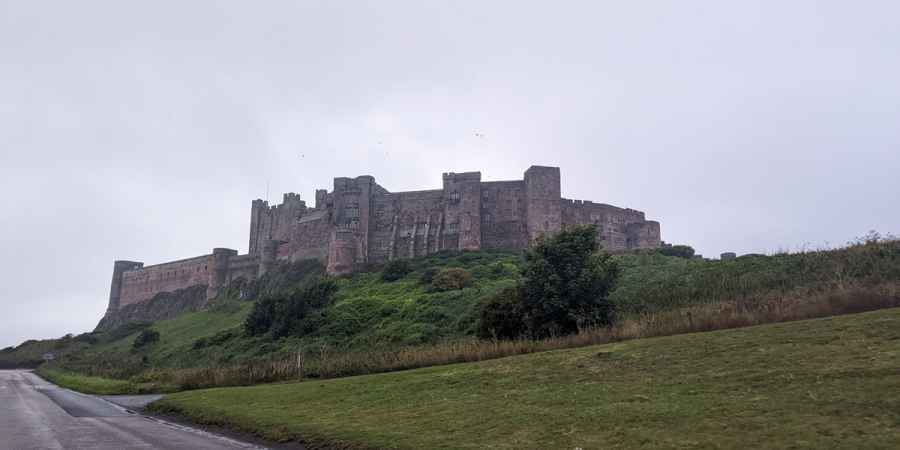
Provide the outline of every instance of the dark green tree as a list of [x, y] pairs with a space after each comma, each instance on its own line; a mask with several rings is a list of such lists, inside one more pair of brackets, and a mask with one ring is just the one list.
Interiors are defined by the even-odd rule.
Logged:
[[517, 285], [503, 289], [486, 299], [481, 307], [477, 333], [479, 338], [488, 339], [514, 339], [522, 337], [526, 332], [522, 311], [523, 306], [522, 299], [521, 286]]
[[255, 336], [270, 333], [273, 338], [279, 338], [292, 335], [301, 336], [308, 334], [316, 330], [321, 323], [321, 316], [323, 309], [331, 303], [337, 286], [333, 280], [324, 277], [306, 282], [298, 287], [282, 293], [268, 295], [256, 301], [250, 313], [244, 321], [244, 330], [248, 335]]
[[522, 287], [522, 308], [523, 320], [531, 337], [538, 338], [577, 332], [580, 327], [606, 325], [613, 321], [613, 307], [609, 299], [609, 293], [614, 287], [619, 274], [619, 267], [608, 253], [599, 250], [595, 225], [573, 226], [549, 237], [540, 237], [525, 255], [524, 281]]
[[672, 256], [679, 257], [687, 259], [691, 259], [695, 254], [695, 250], [691, 246], [685, 245], [673, 245], [659, 248], [658, 252], [666, 256]]
[[398, 259], [388, 262], [382, 271], [381, 276], [383, 281], [391, 282], [396, 281], [404, 277], [412, 271], [411, 267], [408, 261], [403, 259]]

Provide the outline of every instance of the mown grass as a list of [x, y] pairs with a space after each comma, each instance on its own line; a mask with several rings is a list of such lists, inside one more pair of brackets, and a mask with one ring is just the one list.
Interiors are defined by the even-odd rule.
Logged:
[[900, 308], [875, 312], [722, 331], [678, 335], [408, 371], [321, 381], [191, 391], [170, 395], [150, 406], [155, 412], [180, 414], [196, 422], [228, 426], [275, 440], [301, 440], [311, 448], [479, 449], [720, 448], [805, 448], [894, 449], [900, 444]]
[[157, 383], [138, 383], [127, 380], [115, 379], [93, 376], [89, 376], [45, 368], [38, 368], [37, 373], [46, 380], [63, 387], [85, 393], [99, 395], [116, 395], [125, 394], [130, 395], [154, 393], [174, 392], [179, 389], [175, 386]]

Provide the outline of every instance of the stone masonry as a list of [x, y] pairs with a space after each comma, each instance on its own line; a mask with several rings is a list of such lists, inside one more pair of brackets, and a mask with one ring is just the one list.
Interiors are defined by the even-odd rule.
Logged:
[[522, 250], [541, 234], [557, 232], [569, 225], [595, 224], [602, 247], [614, 252], [635, 249], [656, 248], [661, 245], [659, 222], [646, 220], [644, 212], [588, 201], [561, 198], [559, 167], [531, 166], [520, 180], [482, 182], [480, 172], [444, 173], [441, 189], [400, 192], [389, 192], [368, 175], [351, 178], [335, 178], [332, 191], [316, 190], [314, 207], [310, 207], [295, 193], [285, 193], [281, 204], [271, 206], [264, 200], [254, 200], [251, 206], [249, 250], [245, 256], [232, 249], [218, 248], [207, 255], [150, 266], [130, 261], [115, 261], [107, 314], [114, 314], [120, 307], [148, 300], [158, 293], [202, 285], [207, 286], [207, 298], [215, 297], [220, 288], [239, 278], [252, 281], [280, 261], [319, 259], [331, 274], [347, 274], [361, 265], [415, 257], [446, 250]]

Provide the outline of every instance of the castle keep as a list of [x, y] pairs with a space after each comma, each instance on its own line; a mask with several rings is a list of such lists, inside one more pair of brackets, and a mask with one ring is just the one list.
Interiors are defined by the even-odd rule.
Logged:
[[284, 194], [282, 204], [271, 206], [264, 200], [253, 200], [251, 208], [249, 246], [248, 254], [240, 255], [234, 250], [216, 247], [211, 254], [146, 267], [141, 262], [115, 261], [107, 316], [123, 307], [150, 299], [156, 294], [201, 285], [207, 286], [207, 298], [213, 298], [221, 287], [239, 278], [251, 280], [263, 274], [279, 261], [319, 259], [331, 274], [349, 273], [360, 264], [384, 262], [400, 258], [411, 258], [445, 250], [521, 250], [542, 233], [554, 233], [569, 225], [596, 224], [601, 244], [609, 251], [660, 247], [660, 223], [646, 220], [644, 212], [588, 201], [561, 198], [559, 167], [531, 166], [520, 180], [482, 182], [480, 172], [444, 173], [441, 189], [401, 192], [389, 192], [368, 175], [351, 178], [334, 178], [333, 191], [317, 190], [312, 208], [295, 193]]

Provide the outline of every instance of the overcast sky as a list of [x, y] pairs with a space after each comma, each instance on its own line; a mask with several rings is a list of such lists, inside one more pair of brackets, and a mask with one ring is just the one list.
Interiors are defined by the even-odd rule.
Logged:
[[531, 164], [561, 166], [563, 196], [640, 209], [661, 223], [664, 241], [691, 244], [705, 255], [804, 249], [841, 244], [872, 229], [900, 233], [900, 3], [889, 1], [572, 1], [246, 2], [0, 1], [0, 277], [0, 346], [91, 330], [106, 309], [113, 260], [128, 259], [154, 263], [203, 254], [218, 246], [247, 251], [250, 200], [293, 190], [312, 202], [315, 188], [332, 187], [332, 177], [370, 174], [388, 190], [439, 188], [443, 171], [481, 171], [484, 180], [518, 179]]

